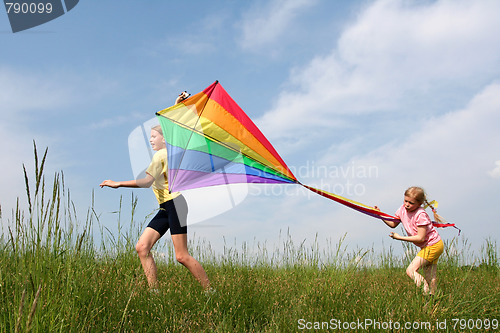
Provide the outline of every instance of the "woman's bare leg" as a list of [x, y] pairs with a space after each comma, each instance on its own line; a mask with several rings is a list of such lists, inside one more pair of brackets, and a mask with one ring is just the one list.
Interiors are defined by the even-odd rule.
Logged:
[[142, 234], [139, 239], [136, 245], [136, 250], [140, 259], [145, 275], [146, 275], [149, 287], [154, 289], [158, 287], [157, 274], [157, 268], [154, 260], [150, 252], [151, 249], [154, 245], [161, 237], [159, 233], [155, 230], [149, 227], [147, 227]]
[[189, 254], [187, 246], [187, 234], [176, 234], [171, 236], [173, 241], [176, 258], [176, 260], [187, 268], [196, 279], [197, 279], [204, 289], [210, 289], [210, 283], [207, 275], [205, 271], [199, 262]]

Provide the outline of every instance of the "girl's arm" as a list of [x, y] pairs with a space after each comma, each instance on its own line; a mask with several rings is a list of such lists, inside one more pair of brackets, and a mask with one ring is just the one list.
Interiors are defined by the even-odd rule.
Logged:
[[398, 226], [400, 222], [399, 221], [387, 220], [382, 219], [383, 222], [387, 225], [392, 228], [394, 228]]
[[[398, 226], [400, 222], [399, 221], [387, 220], [382, 219], [383, 222], [387, 225], [392, 228], [394, 228]], [[374, 206], [374, 209], [381, 211], [380, 210], [378, 206]]]
[[102, 189], [105, 186], [113, 188], [125, 187], [132, 188], [149, 188], [152, 184], [154, 182], [154, 178], [150, 175], [146, 173], [146, 177], [145, 177], [141, 179], [125, 181], [118, 181], [118, 182], [110, 180], [105, 180], [99, 185]]
[[424, 241], [427, 232], [425, 226], [418, 226], [417, 229], [417, 234], [412, 236], [402, 236], [394, 232], [391, 232], [390, 237], [397, 240], [406, 241], [414, 243], [420, 243]]

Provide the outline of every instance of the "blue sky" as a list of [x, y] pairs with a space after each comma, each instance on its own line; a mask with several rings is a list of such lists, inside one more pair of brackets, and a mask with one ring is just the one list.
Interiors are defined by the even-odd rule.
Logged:
[[[57, 19], [33, 29], [12, 34], [6, 14], [0, 14], [0, 117], [0, 152], [3, 156], [0, 193], [3, 223], [7, 223], [17, 196], [25, 200], [22, 162], [33, 168], [32, 140], [42, 149], [49, 146], [47, 175], [62, 169], [82, 221], [93, 196], [101, 224], [115, 231], [120, 195], [129, 203], [132, 191], [139, 199], [137, 215], [141, 223], [157, 206], [151, 190], [101, 189], [97, 186], [103, 179], [126, 180], [133, 178], [128, 149], [128, 135], [138, 126], [152, 118], [155, 112], [171, 105], [181, 90], [197, 93], [217, 79], [253, 120], [254, 120], [302, 182], [393, 212], [401, 205], [404, 189], [415, 184], [424, 187], [431, 198], [439, 201], [440, 214], [459, 225], [472, 250], [480, 250], [486, 237], [498, 241], [500, 184], [500, 22], [497, 17], [500, 1], [453, 1], [345, 1], [276, 0], [270, 1], [187, 1], [182, 3], [159, 1], [82, 1], [71, 11]], [[348, 248], [404, 248], [388, 237], [389, 230], [383, 223], [298, 188], [250, 187], [244, 200], [233, 209], [190, 228], [190, 234], [209, 242], [218, 250], [226, 243], [258, 242], [273, 245], [288, 229], [296, 243], [335, 242], [345, 234]], [[456, 236], [455, 229], [439, 230], [447, 241]]]

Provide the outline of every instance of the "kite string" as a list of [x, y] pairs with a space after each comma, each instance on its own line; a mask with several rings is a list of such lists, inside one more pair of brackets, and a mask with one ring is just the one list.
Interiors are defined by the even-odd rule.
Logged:
[[[322, 196], [337, 202], [341, 204], [357, 211], [376, 218], [387, 220], [399, 221], [399, 219], [394, 216], [388, 214], [372, 208], [372, 207], [363, 204], [343, 197], [338, 195], [314, 188], [298, 182], [302, 186]], [[462, 230], [453, 223], [449, 223], [443, 218], [437, 214], [437, 210], [435, 208], [432, 204], [434, 201], [429, 203], [426, 199], [424, 208], [429, 207], [432, 209], [436, 222], [433, 221], [433, 225], [437, 227], [455, 227], [458, 231], [459, 236]], [[435, 204], [437, 205], [437, 201]]]
[[373, 217], [381, 219], [394, 220], [398, 220], [397, 218], [389, 214], [380, 211], [374, 208], [352, 200], [343, 197], [329, 192], [311, 187], [302, 183], [298, 182], [299, 184], [315, 193], [316, 193], [324, 197], [337, 202], [341, 204], [357, 211]]

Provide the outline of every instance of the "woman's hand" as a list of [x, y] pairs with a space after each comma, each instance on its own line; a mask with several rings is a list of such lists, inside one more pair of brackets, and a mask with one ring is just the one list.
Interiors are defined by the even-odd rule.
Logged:
[[125, 187], [126, 188], [147, 188], [151, 186], [155, 180], [150, 174], [146, 173], [146, 177], [142, 178], [142, 179], [123, 181], [116, 182], [116, 181], [109, 180], [105, 180], [99, 185], [101, 188], [105, 186], [113, 188]]
[[105, 186], [113, 188], [117, 189], [116, 188], [120, 187], [120, 184], [121, 183], [110, 180], [105, 180], [99, 185], [102, 189]]
[[188, 98], [191, 95], [185, 91], [183, 93], [182, 91], [176, 99], [175, 104], [177, 104]]

